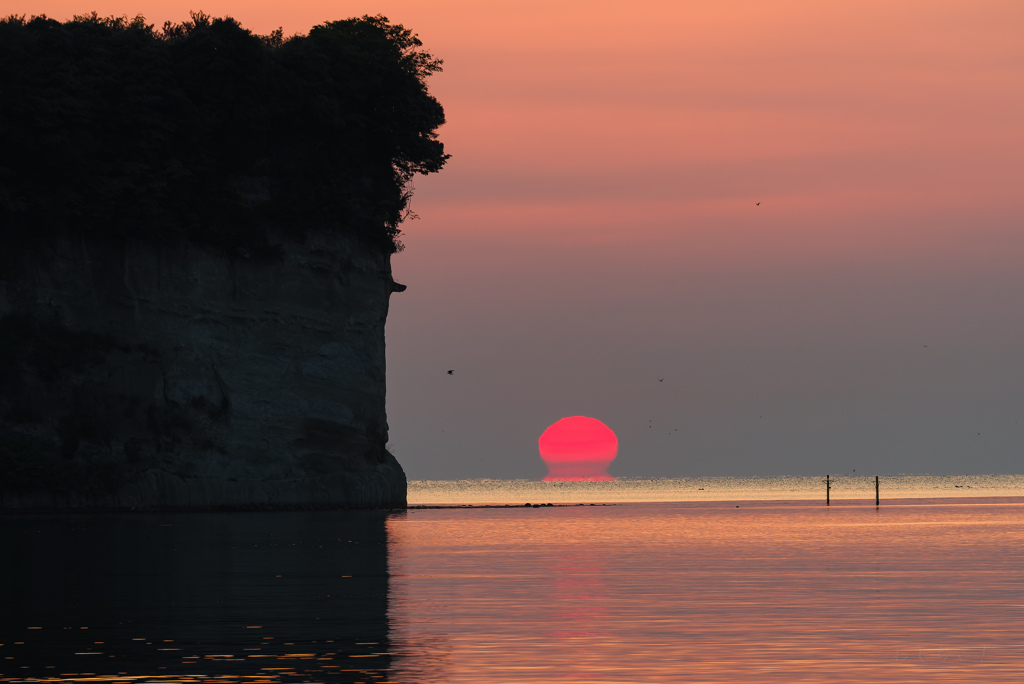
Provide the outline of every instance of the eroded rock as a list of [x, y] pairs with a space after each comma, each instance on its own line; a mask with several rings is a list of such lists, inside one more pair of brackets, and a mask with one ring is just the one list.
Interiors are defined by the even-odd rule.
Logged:
[[402, 290], [391, 277], [389, 257], [351, 237], [314, 232], [301, 244], [281, 242], [279, 257], [227, 255], [194, 245], [151, 242], [92, 243], [79, 239], [56, 240], [27, 256], [0, 281], [0, 341], [8, 355], [0, 370], [0, 482], [3, 508], [249, 508], [404, 507], [407, 483], [401, 467], [386, 448], [384, 327], [391, 293]]

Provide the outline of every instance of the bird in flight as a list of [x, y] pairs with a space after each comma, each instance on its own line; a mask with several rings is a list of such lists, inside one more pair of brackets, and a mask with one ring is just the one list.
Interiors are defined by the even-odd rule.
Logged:
[[658, 380], [659, 382], [663, 382], [664, 380], [664, 378], [659, 378]]
[[760, 204], [760, 202], [757, 202], [756, 205], [759, 206]]
[[454, 371], [453, 369], [449, 369], [451, 370], [447, 370], [447, 374], [449, 375], [453, 375]]

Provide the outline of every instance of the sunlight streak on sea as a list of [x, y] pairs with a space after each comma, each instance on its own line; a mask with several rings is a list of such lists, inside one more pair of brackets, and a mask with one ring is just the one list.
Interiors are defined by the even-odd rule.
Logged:
[[[408, 483], [408, 501], [411, 506], [436, 505], [521, 505], [525, 503], [598, 503], [774, 500], [782, 501], [826, 499], [825, 474], [819, 476], [662, 478], [622, 478], [608, 482], [545, 482], [538, 480], [469, 479], [465, 480], [413, 480]], [[1024, 475], [896, 475], [880, 477], [879, 494], [881, 501], [897, 499], [986, 497], [1024, 497]], [[833, 504], [869, 500], [873, 503], [875, 495], [875, 476], [832, 475], [830, 497]]]
[[1024, 561], [1024, 500], [1020, 497], [904, 499], [879, 506], [852, 503], [828, 507], [813, 501], [629, 503], [555, 506], [441, 506], [414, 508], [388, 517], [390, 591], [388, 609], [392, 681], [425, 684], [542, 683], [675, 684], [1019, 684], [1024, 667], [1023, 586], [1020, 570]]

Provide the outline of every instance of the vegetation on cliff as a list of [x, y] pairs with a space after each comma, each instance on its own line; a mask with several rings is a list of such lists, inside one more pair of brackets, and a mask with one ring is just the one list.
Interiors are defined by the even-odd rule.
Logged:
[[442, 66], [410, 31], [378, 15], [324, 23], [303, 36], [255, 35], [230, 18], [214, 19], [197, 12], [186, 22], [156, 29], [141, 18], [100, 18], [95, 13], [62, 23], [46, 17], [6, 17], [0, 23], [0, 241], [8, 246], [34, 237], [70, 232], [98, 238], [190, 239], [230, 250], [266, 246], [268, 230], [297, 237], [310, 228], [352, 232], [388, 253], [400, 248], [399, 226], [408, 209], [411, 177], [440, 170], [447, 158], [436, 131], [444, 122], [443, 108], [429, 93], [425, 79]]

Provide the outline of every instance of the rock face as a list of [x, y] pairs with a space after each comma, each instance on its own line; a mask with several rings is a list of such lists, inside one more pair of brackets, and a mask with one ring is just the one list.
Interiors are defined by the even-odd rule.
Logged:
[[405, 473], [386, 447], [384, 327], [391, 293], [405, 289], [392, 280], [389, 257], [349, 237], [316, 232], [299, 244], [284, 242], [275, 257], [255, 257], [240, 249], [230, 257], [195, 245], [144, 242], [96, 243], [73, 238], [53, 241], [5, 272], [0, 290], [0, 352], [7, 350], [7, 364], [0, 369], [1, 507], [8, 510], [78, 508], [153, 509], [350, 508], [405, 507]]

